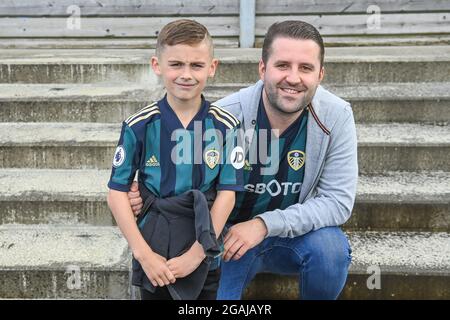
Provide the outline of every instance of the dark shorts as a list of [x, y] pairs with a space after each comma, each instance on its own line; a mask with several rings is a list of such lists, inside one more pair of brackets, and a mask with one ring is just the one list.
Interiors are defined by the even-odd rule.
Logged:
[[[204, 285], [197, 300], [216, 300], [220, 277], [220, 268], [209, 271]], [[140, 289], [141, 296], [141, 300], [172, 300], [172, 298], [167, 287], [156, 287], [154, 294], [144, 289]]]

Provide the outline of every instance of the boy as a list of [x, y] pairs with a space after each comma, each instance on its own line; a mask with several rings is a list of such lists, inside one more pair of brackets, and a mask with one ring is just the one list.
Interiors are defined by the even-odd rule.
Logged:
[[[240, 122], [228, 112], [209, 104], [201, 95], [208, 77], [213, 77], [218, 63], [213, 57], [212, 39], [204, 26], [192, 20], [182, 19], [167, 24], [159, 33], [156, 49], [156, 55], [151, 58], [151, 64], [155, 73], [162, 78], [167, 93], [163, 99], [146, 107], [128, 118], [123, 124], [121, 135], [113, 162], [112, 174], [109, 183], [108, 204], [118, 225], [128, 242], [133, 254], [133, 284], [141, 287], [141, 298], [146, 299], [215, 299], [221, 269], [210, 265], [212, 258], [221, 252], [215, 236], [220, 234], [235, 203], [235, 191], [242, 191], [242, 171], [229, 161], [230, 152], [235, 142], [235, 133]], [[136, 224], [127, 195], [137, 169], [139, 183], [146, 190], [145, 209]], [[218, 191], [209, 213], [205, 200], [213, 198]], [[200, 148], [201, 154], [199, 162], [195, 154]], [[209, 141], [198, 141], [209, 135]]]

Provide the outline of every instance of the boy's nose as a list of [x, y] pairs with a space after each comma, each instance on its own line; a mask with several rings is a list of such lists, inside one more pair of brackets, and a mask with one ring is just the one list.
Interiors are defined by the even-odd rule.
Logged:
[[190, 68], [184, 68], [183, 72], [181, 76], [182, 79], [191, 79], [192, 77], [191, 73], [189, 69]]

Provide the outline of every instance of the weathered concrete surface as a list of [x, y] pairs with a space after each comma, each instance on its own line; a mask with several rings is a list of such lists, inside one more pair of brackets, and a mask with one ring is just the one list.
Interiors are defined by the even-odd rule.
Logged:
[[[113, 155], [120, 132], [120, 124], [84, 123], [0, 123], [0, 168], [40, 168], [81, 169], [96, 168], [103, 169], [110, 168]], [[359, 166], [360, 172], [365, 174], [399, 170], [411, 171], [432, 170], [439, 170], [450, 171], [450, 163], [447, 158], [450, 151], [450, 127], [419, 124], [394, 124], [357, 124]]]
[[[110, 174], [110, 170], [53, 170], [24, 168], [26, 169], [0, 169], [0, 224], [9, 223], [34, 224], [63, 224], [84, 223], [90, 225], [108, 225], [115, 224], [106, 203], [107, 185]], [[347, 229], [370, 230], [397, 230], [450, 231], [450, 176], [448, 172], [435, 171], [431, 172], [414, 173], [390, 172], [385, 175], [371, 176], [360, 176], [358, 184], [356, 202], [351, 219], [343, 227]]]
[[[37, 226], [1, 225], [0, 230], [0, 280], [3, 284], [0, 288], [0, 297], [5, 298], [125, 298], [129, 297], [129, 260], [130, 254], [125, 241], [117, 228], [76, 226], [71, 227], [53, 226]], [[399, 295], [391, 298], [401, 298], [403, 294], [412, 297], [423, 297], [423, 291], [426, 298], [449, 298], [450, 288], [441, 286], [434, 287], [436, 278], [447, 285], [450, 277], [450, 235], [446, 233], [425, 233], [349, 232], [348, 236], [353, 250], [353, 262], [350, 270], [351, 276], [347, 284], [347, 297], [363, 299], [373, 296], [373, 291], [363, 290], [361, 283], [355, 285], [356, 278], [360, 282], [368, 278], [368, 267], [375, 266], [380, 267], [382, 288], [377, 297], [388, 297], [393, 293]], [[283, 298], [296, 298], [298, 291], [297, 284], [294, 277], [263, 277], [252, 285], [246, 297]], [[408, 280], [410, 276], [421, 280], [415, 283]], [[403, 289], [410, 287], [409, 292]]]
[[[450, 299], [450, 241], [448, 233], [404, 233], [350, 232], [348, 234], [353, 251], [352, 255], [353, 259], [346, 285], [340, 297], [342, 299]], [[299, 295], [298, 277], [294, 276], [283, 276], [268, 274], [260, 274], [250, 285], [245, 294], [246, 299], [297, 299]], [[378, 267], [380, 278], [381, 289], [371, 289], [367, 284], [374, 285], [374, 267]]]
[[[133, 83], [112, 83], [80, 84], [0, 84], [0, 122], [111, 122], [118, 123], [150, 102], [158, 100], [163, 96], [164, 90], [159, 86], [145, 86]], [[325, 85], [325, 87], [340, 97], [351, 102], [356, 122], [379, 123], [397, 122], [448, 123], [450, 119], [450, 97], [449, 84], [444, 82], [430, 83], [396, 83], [356, 85]], [[240, 83], [212, 84], [205, 89], [205, 97], [211, 101], [215, 101], [252, 84]]]
[[127, 244], [118, 229], [113, 227], [61, 226], [55, 226], [35, 225], [31, 226], [13, 225], [0, 225], [0, 232], [0, 291], [0, 297], [5, 298], [120, 298], [129, 298], [129, 275], [130, 255]]
[[[0, 83], [80, 83], [117, 80], [137, 82], [153, 85], [157, 83], [155, 75], [150, 71], [149, 60], [154, 51], [148, 50], [126, 50], [70, 49], [50, 50], [40, 49], [32, 50], [10, 49], [0, 52]], [[355, 84], [371, 82], [432, 82], [447, 81], [450, 73], [450, 50], [448, 46], [413, 47], [364, 47], [342, 48], [328, 48], [325, 60], [325, 66], [327, 70], [325, 82], [340, 84]], [[221, 61], [221, 65], [213, 81], [219, 83], [254, 82], [258, 77], [257, 66], [261, 53], [260, 49], [217, 49], [216, 55]]]
[[[450, 277], [446, 276], [425, 276], [408, 274], [403, 276], [387, 274], [381, 274], [381, 289], [369, 289], [366, 282], [373, 284], [369, 277], [374, 275], [373, 271], [363, 275], [350, 273], [345, 286], [338, 299], [349, 300], [424, 300], [439, 299], [448, 300], [450, 297]], [[282, 276], [271, 274], [258, 274], [245, 292], [244, 299], [260, 299], [293, 300], [298, 299], [299, 295], [298, 279], [294, 276]]]

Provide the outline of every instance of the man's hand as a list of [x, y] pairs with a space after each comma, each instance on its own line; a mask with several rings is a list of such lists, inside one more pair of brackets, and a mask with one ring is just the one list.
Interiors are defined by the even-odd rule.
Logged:
[[236, 260], [240, 259], [247, 251], [262, 242], [267, 234], [267, 228], [263, 220], [259, 218], [255, 218], [245, 222], [239, 223], [231, 227], [225, 237], [224, 242], [225, 250], [223, 256], [223, 260], [228, 261], [231, 259]]
[[143, 202], [141, 196], [140, 198], [140, 193], [138, 187], [138, 182], [134, 181], [131, 186], [130, 190], [128, 193], [128, 198], [133, 212], [135, 216], [138, 216], [141, 212], [141, 210], [143, 206]]

